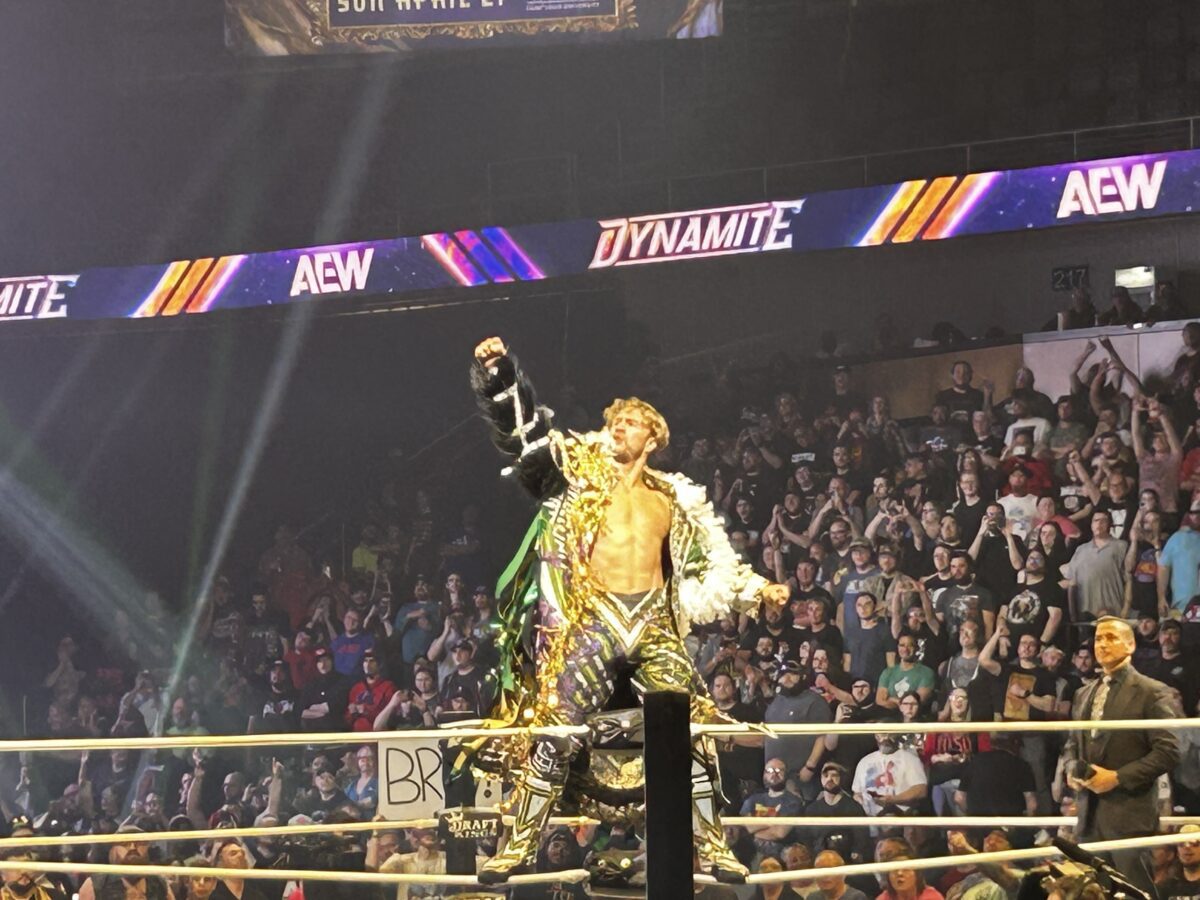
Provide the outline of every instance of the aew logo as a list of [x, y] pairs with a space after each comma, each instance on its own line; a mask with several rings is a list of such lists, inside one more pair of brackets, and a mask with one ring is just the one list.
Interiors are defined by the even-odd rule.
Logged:
[[1128, 213], [1139, 209], [1152, 210], [1156, 205], [1167, 166], [1167, 160], [1158, 160], [1149, 169], [1145, 163], [1137, 163], [1131, 166], [1100, 166], [1085, 170], [1072, 170], [1068, 176], [1057, 214], [1059, 220], [1078, 212], [1088, 216], [1116, 213]]
[[803, 208], [804, 200], [746, 205], [734, 207], [601, 221], [602, 232], [589, 268], [594, 269], [746, 253], [792, 249], [791, 219]]
[[52, 275], [43, 276], [0, 278], [0, 320], [7, 321], [66, 317], [68, 313], [65, 289], [74, 287], [79, 275]]
[[360, 291], [365, 288], [375, 248], [369, 247], [364, 250], [338, 251], [324, 251], [302, 254], [297, 262], [290, 293], [291, 298], [303, 294], [319, 295], [345, 293], [354, 290]]

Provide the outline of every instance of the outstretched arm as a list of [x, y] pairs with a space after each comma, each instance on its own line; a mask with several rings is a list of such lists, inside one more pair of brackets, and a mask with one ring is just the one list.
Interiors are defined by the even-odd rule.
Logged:
[[498, 337], [491, 337], [482, 342], [475, 348], [475, 361], [470, 374], [471, 385], [481, 410], [491, 423], [493, 443], [506, 455], [514, 460], [514, 470], [523, 487], [540, 500], [550, 496], [563, 488], [563, 478], [553, 460], [548, 443], [552, 412], [544, 406], [539, 406], [532, 385], [521, 370], [516, 359]]

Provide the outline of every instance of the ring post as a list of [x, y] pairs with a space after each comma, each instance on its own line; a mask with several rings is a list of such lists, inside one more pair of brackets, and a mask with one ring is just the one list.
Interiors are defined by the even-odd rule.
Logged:
[[663, 691], [647, 693], [644, 704], [644, 758], [646, 807], [647, 897], [690, 897], [693, 892], [691, 805], [691, 745], [689, 696], [683, 692]]

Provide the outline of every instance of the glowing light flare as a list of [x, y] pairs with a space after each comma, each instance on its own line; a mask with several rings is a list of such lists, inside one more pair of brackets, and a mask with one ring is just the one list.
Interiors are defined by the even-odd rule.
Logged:
[[966, 176], [924, 233], [922, 240], [935, 240], [953, 236], [955, 231], [999, 176], [998, 172], [972, 174]]
[[195, 261], [191, 264], [170, 297], [160, 314], [164, 316], [173, 316], [179, 314], [189, 302], [208, 277], [216, 262], [215, 258], [203, 258]]
[[506, 229], [501, 227], [482, 228], [482, 235], [492, 244], [503, 259], [521, 280], [541, 280], [546, 278], [544, 271], [533, 262], [521, 246], [514, 240]]
[[884, 243], [902, 217], [923, 190], [927, 182], [923, 179], [903, 182], [862, 238], [857, 242], [857, 246], [874, 246]]
[[422, 246], [433, 255], [461, 286], [475, 286], [485, 283], [486, 279], [480, 274], [457, 246], [452, 242], [446, 233], [423, 235]]
[[914, 240], [959, 179], [956, 175], [934, 179], [892, 237], [892, 243], [906, 243]]
[[191, 260], [182, 260], [170, 263], [155, 287], [147, 296], [135, 311], [131, 317], [150, 317], [158, 315], [159, 311], [165, 303], [169, 301], [179, 283], [191, 265]]
[[468, 256], [482, 268], [492, 282], [497, 283], [506, 283], [514, 281], [514, 277], [504, 265], [500, 259], [475, 231], [468, 230], [454, 232], [454, 237]]
[[213, 303], [217, 300], [227, 284], [240, 267], [245, 259], [245, 255], [240, 255], [220, 258], [206, 283], [198, 294], [196, 299], [186, 307], [186, 313], [194, 313], [207, 312]]

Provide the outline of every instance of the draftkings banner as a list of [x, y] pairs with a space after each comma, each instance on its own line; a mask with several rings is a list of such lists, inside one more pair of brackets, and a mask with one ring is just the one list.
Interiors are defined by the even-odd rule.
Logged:
[[406, 52], [478, 46], [527, 46], [533, 44], [712, 37], [722, 34], [722, 0], [226, 0], [226, 44], [237, 53], [269, 56], [347, 52]]

